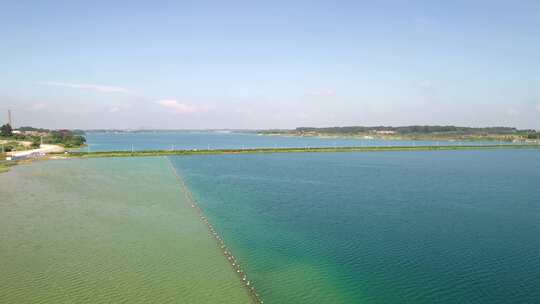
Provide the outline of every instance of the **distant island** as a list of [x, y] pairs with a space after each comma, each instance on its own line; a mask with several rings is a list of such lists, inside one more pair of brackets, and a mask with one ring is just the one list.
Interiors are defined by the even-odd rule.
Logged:
[[347, 137], [367, 139], [411, 140], [459, 140], [474, 141], [485, 140], [519, 142], [537, 142], [540, 138], [540, 132], [531, 129], [521, 130], [511, 127], [496, 127], [474, 128], [472, 127], [415, 125], [413, 126], [401, 126], [397, 127], [387, 126], [356, 126], [334, 127], [301, 127], [293, 129], [280, 129], [260, 130], [256, 131], [257, 134], [264, 135], [298, 136], [317, 137]]

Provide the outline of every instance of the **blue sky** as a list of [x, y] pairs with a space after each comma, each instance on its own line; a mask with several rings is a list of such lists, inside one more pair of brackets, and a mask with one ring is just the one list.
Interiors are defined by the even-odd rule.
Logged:
[[56, 128], [64, 127], [75, 128], [285, 128], [301, 126], [445, 124], [473, 126], [501, 125], [540, 129], [540, 2], [534, 1], [126, 1], [0, 1], [0, 110], [13, 109], [17, 124]]

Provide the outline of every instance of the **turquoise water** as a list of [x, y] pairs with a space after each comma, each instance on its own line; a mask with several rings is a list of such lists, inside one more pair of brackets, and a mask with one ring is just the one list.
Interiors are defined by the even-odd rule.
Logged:
[[[255, 134], [204, 132], [180, 132], [140, 133], [87, 133], [87, 139], [89, 147], [83, 150], [98, 151], [118, 151], [141, 150], [202, 149], [226, 149], [259, 148], [313, 147], [323, 147], [372, 146], [403, 146], [426, 145], [463, 145], [468, 144], [472, 142], [427, 141], [385, 140], [373, 140], [346, 138], [289, 137], [281, 136], [259, 136]], [[493, 142], [475, 142], [475, 144], [493, 144]]]
[[184, 177], [200, 206], [237, 256], [267, 303], [540, 303], [540, 150], [495, 150], [491, 151], [464, 151], [242, 155], [227, 155], [171, 157], [175, 166]]

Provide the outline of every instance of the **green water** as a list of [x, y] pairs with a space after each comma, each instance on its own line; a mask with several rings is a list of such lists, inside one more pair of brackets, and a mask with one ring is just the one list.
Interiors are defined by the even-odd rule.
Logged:
[[[184, 179], [204, 212], [237, 258], [266, 303], [540, 303], [540, 153], [536, 150], [495, 150], [491, 151], [464, 151], [226, 155], [170, 157], [172, 164]], [[166, 158], [113, 158], [41, 162], [16, 167], [0, 177], [0, 303], [251, 303], [249, 295], [192, 207]]]
[[127, 159], [58, 160], [19, 166], [0, 176], [0, 303], [251, 303], [249, 296], [210, 236], [206, 226], [202, 223], [188, 203], [166, 159], [162, 158]]
[[478, 151], [398, 152], [188, 156], [171, 158], [183, 176], [200, 206], [234, 252], [267, 303], [481, 303], [490, 304], [523, 303], [540, 303], [540, 150], [494, 150]]

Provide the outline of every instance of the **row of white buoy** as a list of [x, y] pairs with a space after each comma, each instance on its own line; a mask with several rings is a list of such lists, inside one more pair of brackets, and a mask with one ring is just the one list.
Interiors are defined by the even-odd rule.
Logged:
[[205, 223], [211, 234], [218, 244], [219, 248], [222, 250], [224, 255], [233, 269], [239, 276], [241, 280], [244, 285], [248, 290], [253, 299], [256, 304], [262, 304], [263, 300], [247, 277], [247, 274], [244, 272], [235, 256], [232, 253], [230, 249], [228, 249], [223, 240], [215, 230], [206, 217], [205, 217], [203, 212], [196, 202], [196, 201], [173, 165], [170, 163], [173, 170], [175, 174], [180, 182], [186, 196], [191, 205], [197, 212], [201, 220]]

